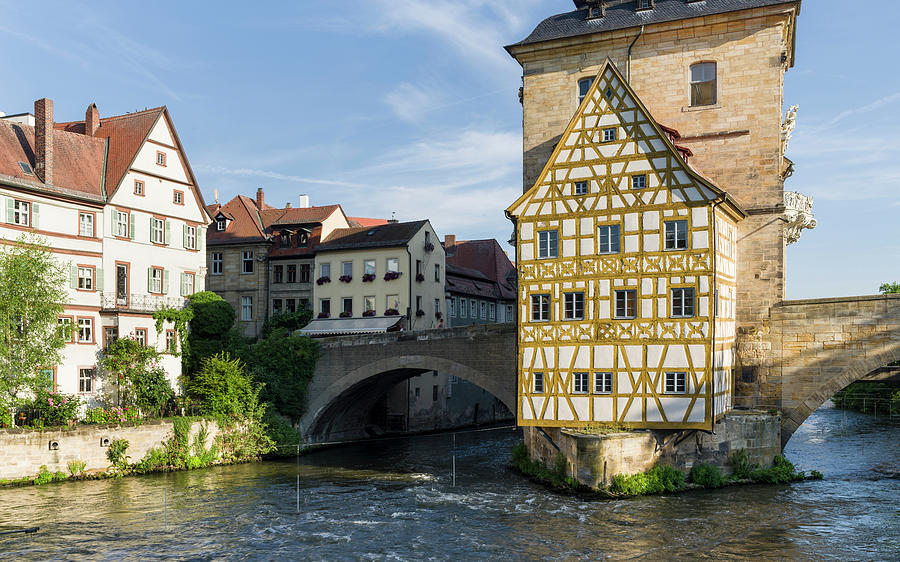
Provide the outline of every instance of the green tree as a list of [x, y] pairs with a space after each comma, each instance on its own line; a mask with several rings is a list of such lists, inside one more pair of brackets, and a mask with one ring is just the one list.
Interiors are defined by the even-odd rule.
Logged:
[[194, 315], [189, 324], [188, 342], [182, 357], [183, 373], [193, 373], [199, 370], [203, 359], [227, 351], [233, 356], [246, 358], [249, 347], [248, 341], [234, 325], [236, 316], [233, 307], [218, 295], [210, 291], [203, 291], [190, 296], [188, 306]]
[[280, 328], [271, 332], [268, 336], [253, 346], [251, 353], [251, 364], [255, 380], [263, 384], [260, 398], [271, 403], [278, 411], [296, 423], [305, 411], [308, 384], [312, 378], [320, 352], [318, 343], [310, 337], [294, 335], [285, 328]]
[[115, 400], [119, 405], [137, 408], [144, 415], [161, 416], [170, 400], [174, 397], [174, 392], [166, 377], [166, 373], [161, 363], [161, 355], [155, 348], [147, 346], [132, 338], [119, 338], [102, 351], [99, 366], [108, 383], [104, 386], [110, 392], [115, 392]]
[[255, 411], [258, 405], [259, 388], [245, 372], [244, 365], [240, 359], [234, 359], [226, 352], [202, 359], [199, 371], [190, 375], [185, 386], [186, 393], [197, 403], [202, 414], [219, 416], [244, 417]]
[[266, 319], [262, 327], [261, 334], [263, 338], [267, 337], [275, 330], [282, 328], [292, 332], [306, 326], [312, 319], [312, 311], [304, 309], [294, 312], [287, 312], [274, 315]]
[[65, 287], [67, 268], [55, 259], [43, 238], [33, 235], [23, 235], [12, 244], [0, 246], [0, 423], [11, 424], [11, 410], [20, 405], [44, 385], [41, 370], [57, 365], [61, 359], [61, 350], [71, 337], [73, 327], [59, 324], [58, 320], [68, 296]]
[[894, 282], [889, 283], [884, 283], [880, 285], [879, 291], [883, 294], [893, 294], [900, 293], [900, 283]]

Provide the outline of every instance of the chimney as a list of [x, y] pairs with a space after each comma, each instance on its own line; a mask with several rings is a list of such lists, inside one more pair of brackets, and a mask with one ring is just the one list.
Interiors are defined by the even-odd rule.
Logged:
[[100, 126], [100, 121], [99, 112], [95, 104], [91, 103], [87, 108], [85, 116], [85, 135], [90, 136], [94, 136], [99, 128]]
[[36, 101], [34, 105], [35, 113], [35, 144], [34, 148], [35, 166], [35, 174], [46, 184], [53, 184], [53, 103], [51, 99], [43, 98]]
[[455, 245], [456, 243], [456, 239], [455, 235], [447, 234], [446, 234], [444, 238], [444, 246], [445, 248], [449, 248]]
[[299, 208], [310, 208], [309, 197], [307, 194], [301, 194], [299, 197]]
[[258, 188], [257, 190], [256, 197], [256, 205], [259, 210], [263, 210], [264, 206], [264, 193], [262, 188]]

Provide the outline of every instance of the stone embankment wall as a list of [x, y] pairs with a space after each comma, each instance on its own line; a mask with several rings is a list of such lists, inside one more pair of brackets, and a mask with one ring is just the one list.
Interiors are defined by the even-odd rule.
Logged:
[[[130, 443], [126, 453], [132, 463], [140, 461], [150, 448], [159, 447], [173, 435], [173, 423], [168, 420], [153, 420], [138, 424], [108, 425], [84, 425], [44, 430], [14, 429], [0, 429], [0, 479], [14, 479], [38, 475], [40, 465], [46, 465], [48, 470], [67, 472], [67, 462], [74, 460], [86, 462], [86, 470], [100, 470], [108, 468], [110, 463], [106, 456], [108, 448], [102, 444], [103, 440], [125, 439]], [[207, 448], [211, 446], [219, 430], [215, 421], [203, 422], [197, 421], [192, 424], [190, 438], [192, 444], [203, 423], [208, 424]], [[51, 451], [51, 442], [58, 443], [58, 449]]]
[[667, 464], [686, 472], [696, 463], [705, 463], [719, 465], [725, 473], [733, 472], [730, 461], [732, 454], [742, 448], [747, 452], [749, 462], [771, 467], [775, 456], [781, 453], [780, 416], [756, 412], [730, 412], [716, 426], [715, 434], [692, 430], [681, 432], [647, 430], [601, 435], [586, 435], [559, 428], [543, 428], [547, 435], [559, 448], [559, 452], [537, 428], [524, 427], [525, 443], [532, 458], [544, 462], [546, 466], [553, 467], [560, 452], [566, 456], [569, 474], [581, 483], [591, 487], [608, 485], [616, 474], [632, 474], [644, 472], [659, 464]]

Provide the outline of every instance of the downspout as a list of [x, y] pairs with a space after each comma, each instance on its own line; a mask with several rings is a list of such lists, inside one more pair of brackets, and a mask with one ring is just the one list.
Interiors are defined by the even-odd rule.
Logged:
[[412, 332], [413, 315], [412, 306], [413, 302], [412, 285], [413, 276], [412, 271], [412, 258], [408, 243], [407, 242], [406, 249], [408, 256], [408, 265], [409, 279], [408, 283], [409, 287], [408, 298], [407, 317], [408, 323], [408, 329]]
[[[520, 262], [520, 256], [518, 256], [518, 228], [516, 218], [509, 211], [505, 211], [505, 215], [513, 223], [513, 231], [511, 239], [509, 241], [513, 246], [515, 250], [516, 266], [515, 300], [514, 311], [514, 325], [516, 330], [515, 345], [515, 362], [513, 387], [516, 389], [516, 411], [517, 420], [522, 412], [517, 411], [522, 407], [519, 397], [519, 381], [518, 377], [519, 373], [519, 324], [518, 319], [520, 306], [519, 299], [518, 269]], [[559, 448], [540, 427], [538, 429], [550, 442], [558, 452]]]
[[644, 31], [644, 25], [642, 25], [637, 35], [628, 47], [627, 54], [626, 80], [630, 85], [631, 66], [632, 50], [637, 41], [639, 40], [642, 35]]

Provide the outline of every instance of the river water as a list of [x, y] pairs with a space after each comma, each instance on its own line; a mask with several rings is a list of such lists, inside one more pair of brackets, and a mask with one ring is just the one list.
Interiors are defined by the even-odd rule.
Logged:
[[[888, 420], [823, 407], [791, 439], [785, 454], [802, 469], [823, 471], [826, 480], [771, 487], [751, 486], [615, 501], [590, 501], [555, 495], [505, 469], [509, 451], [521, 434], [511, 429], [461, 433], [456, 436], [456, 487], [452, 486], [452, 438], [448, 434], [371, 442], [307, 455], [298, 462], [270, 462], [124, 479], [57, 484], [0, 491], [0, 530], [40, 525], [36, 534], [0, 536], [0, 558], [100, 560], [173, 559], [397, 560], [544, 559], [782, 559], [900, 560], [900, 480], [884, 475], [900, 466], [900, 419]], [[298, 509], [297, 474], [301, 477]]]

